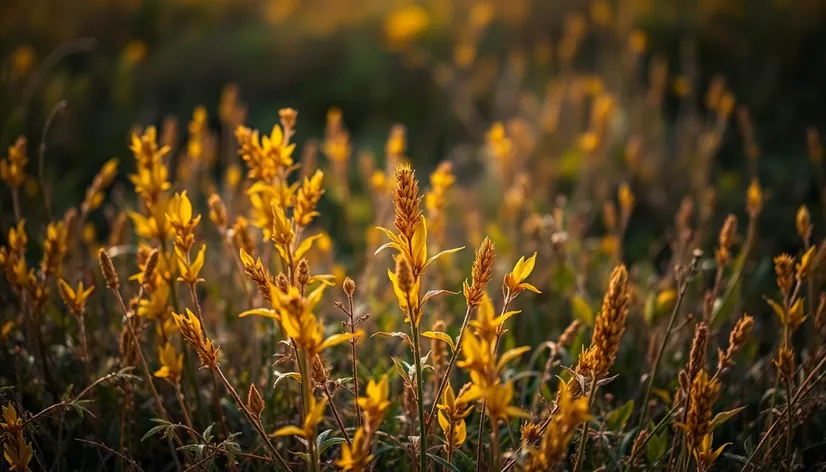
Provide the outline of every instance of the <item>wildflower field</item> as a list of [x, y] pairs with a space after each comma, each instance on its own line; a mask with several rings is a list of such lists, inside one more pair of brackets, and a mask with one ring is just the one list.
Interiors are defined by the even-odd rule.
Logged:
[[[803, 47], [810, 72], [793, 89], [777, 88], [803, 38], [824, 38], [826, 7], [819, 2], [701, 2], [591, 1], [299, 2], [78, 1], [71, 12], [45, 0], [0, 6], [0, 147], [0, 426], [4, 455], [0, 470], [33, 471], [700, 471], [826, 471], [826, 171], [820, 134], [826, 130], [826, 56]], [[741, 25], [773, 23], [784, 35], [776, 49], [756, 48], [781, 71], [745, 77], [719, 60], [760, 38]], [[738, 49], [715, 48], [721, 22], [743, 35]]]

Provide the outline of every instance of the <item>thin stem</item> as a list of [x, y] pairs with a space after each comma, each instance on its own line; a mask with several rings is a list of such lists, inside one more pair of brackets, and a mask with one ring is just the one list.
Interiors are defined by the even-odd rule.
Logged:
[[[357, 367], [357, 362], [356, 339], [354, 338], [350, 340], [351, 348], [353, 380], [354, 384], [354, 399], [357, 416], [357, 424], [360, 428], [362, 425], [362, 418], [361, 409], [358, 403], [359, 393], [359, 385]], [[349, 311], [348, 311], [351, 334], [355, 335], [354, 305], [352, 296], [348, 295], [348, 303]]]
[[178, 399], [179, 407], [181, 408], [185, 423], [189, 429], [188, 430], [190, 436], [194, 443], [198, 443], [198, 439], [194, 432], [195, 430], [185, 402], [183, 394], [180, 387], [179, 383], [176, 382], [174, 385], [177, 401]]
[[449, 383], [450, 375], [453, 367], [459, 355], [462, 345], [462, 343], [472, 310], [472, 306], [467, 306], [466, 313], [458, 337], [455, 351], [452, 354], [435, 396], [433, 403], [428, 419], [427, 431], [429, 431], [431, 426], [434, 422], [437, 412], [437, 405], [445, 389]]
[[793, 435], [793, 417], [791, 400], [792, 398], [792, 382], [790, 378], [786, 378], [786, 382], [787, 418], [788, 425], [786, 434], [785, 455], [785, 460], [789, 460], [791, 449], [791, 442]]
[[[484, 400], [480, 417], [479, 430], [477, 441], [476, 471], [479, 472], [481, 465], [484, 427], [486, 412], [486, 400]], [[509, 306], [513, 299], [509, 293], [506, 292], [500, 316], [502, 316], [506, 313]], [[495, 357], [498, 352], [498, 347], [500, 343], [503, 332], [502, 328], [500, 325], [496, 335], [493, 354]]]
[[[584, 457], [584, 453], [587, 442], [588, 433], [590, 424], [589, 421], [584, 421], [582, 427], [582, 433], [579, 444], [574, 466], [574, 472], [579, 472], [582, 468]], [[590, 410], [594, 400], [596, 391], [598, 387], [596, 376], [594, 374], [591, 379], [591, 383], [588, 395], [588, 405]]]
[[214, 371], [221, 380], [239, 408], [256, 431], [266, 447], [270, 452], [278, 463], [288, 472], [292, 470], [278, 452], [263, 428], [260, 422], [254, 417], [225, 376], [217, 364], [210, 367]]
[[[313, 389], [312, 366], [305, 350], [301, 350], [299, 355], [301, 370], [301, 387], [303, 392], [305, 419], [306, 424], [306, 415], [311, 415], [311, 400], [313, 397]], [[309, 470], [313, 472], [317, 472], [319, 465], [319, 461], [318, 454], [315, 447], [315, 430], [307, 440], [307, 445], [309, 452], [310, 459]]]
[[[803, 399], [824, 376], [826, 376], [826, 371], [822, 372], [816, 379], [814, 375], [826, 362], [826, 355], [823, 355], [817, 365], [812, 369], [810, 373], [800, 386], [789, 404], [793, 405], [798, 401]], [[752, 453], [748, 458], [746, 463], [740, 471], [745, 472], [751, 464], [757, 454], [763, 447], [773, 431], [779, 423], [781, 419], [777, 418], [769, 427]]]
[[498, 419], [491, 417], [491, 470], [499, 470], [500, 449], [499, 438], [499, 425]]
[[[221, 406], [218, 390], [218, 386], [215, 374], [212, 370], [210, 370], [211, 380], [213, 388], [213, 400], [214, 406], [219, 416], [225, 434], [229, 434], [230, 430]], [[204, 339], [207, 339], [206, 327], [203, 320], [200, 305], [197, 296], [194, 283], [189, 283], [189, 289], [191, 298], [197, 318], [201, 324], [202, 332]]]
[[333, 395], [325, 381], [323, 389], [329, 401], [329, 404], [333, 413], [335, 419], [344, 438], [348, 444], [348, 446], [352, 444], [343, 422], [334, 403]]
[[450, 420], [449, 425], [447, 439], [447, 450], [446, 459], [448, 463], [452, 463], [453, 446], [454, 440], [453, 440], [455, 424], [453, 420]]
[[679, 312], [696, 264], [692, 261], [692, 265], [687, 276], [681, 285], [677, 300], [671, 314], [665, 335], [653, 365], [641, 406], [641, 412], [637, 430], [641, 431], [645, 423], [648, 409], [648, 404], [660, 363], [668, 344], [669, 339], [672, 333], [677, 316]]
[[[419, 329], [415, 318], [411, 315], [411, 326], [413, 341], [417, 387], [417, 404], [420, 435], [419, 455], [420, 462], [420, 472], [427, 472], [427, 428], [425, 420], [424, 403], [424, 396], [422, 372], [419, 333]], [[410, 307], [410, 302], [407, 306]]]

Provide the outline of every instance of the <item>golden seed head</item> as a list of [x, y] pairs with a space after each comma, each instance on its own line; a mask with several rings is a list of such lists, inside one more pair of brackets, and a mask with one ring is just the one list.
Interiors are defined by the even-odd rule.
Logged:
[[105, 249], [101, 248], [98, 254], [99, 262], [103, 276], [109, 289], [116, 290], [119, 288], [119, 279], [112, 261]]
[[307, 284], [310, 278], [310, 274], [309, 265], [306, 258], [302, 258], [299, 262], [297, 266], [296, 273], [296, 279], [299, 284], [303, 286]]
[[261, 395], [258, 391], [254, 383], [251, 383], [249, 388], [247, 400], [247, 408], [259, 418], [265, 407], [264, 401]]
[[710, 432], [711, 416], [713, 407], [719, 395], [720, 389], [720, 384], [718, 379], [710, 379], [705, 369], [701, 369], [695, 377], [691, 385], [688, 414], [685, 427], [690, 445], [694, 446], [700, 444], [703, 437]]
[[281, 271], [276, 277], [275, 284], [279, 291], [285, 294], [288, 292], [290, 283], [286, 275]]
[[466, 297], [468, 306], [473, 307], [478, 306], [482, 301], [486, 287], [492, 278], [493, 268], [495, 257], [495, 249], [494, 245], [489, 238], [485, 237], [476, 253], [472, 268], [471, 278], [472, 282], [466, 291]]
[[418, 182], [415, 178], [415, 173], [408, 164], [401, 164], [396, 167], [395, 172], [396, 184], [393, 194], [393, 199], [395, 207], [395, 215], [394, 224], [401, 234], [405, 236], [408, 240], [412, 239], [413, 235], [415, 231], [421, 223], [421, 198], [419, 195], [419, 186]]
[[142, 276], [142, 280], [146, 282], [153, 280], [154, 274], [158, 264], [159, 258], [159, 249], [152, 249], [147, 258], [144, 268]]
[[778, 371], [779, 375], [784, 379], [790, 379], [793, 377], [795, 369], [794, 352], [789, 346], [781, 346], [778, 350], [775, 360], [773, 362]]
[[563, 347], [568, 346], [572, 343], [578, 334], [582, 326], [582, 322], [578, 319], [575, 319], [569, 324], [560, 336], [557, 342], [558, 345]]
[[687, 372], [689, 383], [692, 382], [701, 369], [704, 369], [706, 364], [706, 357], [708, 330], [707, 326], [704, 322], [700, 322], [695, 328], [694, 336], [689, 357], [689, 360]]
[[810, 213], [808, 209], [804, 204], [798, 210], [796, 216], [796, 225], [798, 233], [804, 240], [808, 241], [811, 235], [812, 229], [811, 217]]
[[758, 180], [755, 177], [752, 182], [747, 191], [746, 202], [747, 211], [750, 217], [754, 218], [759, 215], [762, 210], [764, 202], [764, 196]]
[[353, 297], [354, 293], [356, 289], [356, 285], [354, 281], [349, 277], [346, 277], [342, 285], [343, 290], [348, 297]]
[[592, 357], [589, 367], [594, 370], [589, 374], [596, 375], [598, 379], [607, 374], [614, 362], [625, 327], [627, 316], [628, 295], [627, 291], [628, 285], [628, 274], [624, 265], [619, 265], [613, 269], [610, 277], [608, 290], [604, 298], [601, 310], [596, 319], [592, 337], [591, 346], [597, 348]]
[[298, 113], [295, 109], [289, 108], [283, 108], [279, 110], [279, 116], [280, 122], [282, 126], [285, 130], [290, 130], [294, 129]]
[[791, 291], [794, 283], [795, 271], [795, 265], [793, 257], [788, 254], [784, 253], [774, 257], [775, 271], [777, 284], [785, 296]]
[[737, 218], [734, 214], [729, 214], [726, 219], [721, 229], [719, 236], [719, 247], [729, 248], [734, 245], [737, 234]]
[[395, 273], [398, 281], [399, 289], [406, 294], [411, 293], [414, 282], [414, 277], [410, 265], [405, 257], [401, 256], [397, 256], [395, 259]]
[[224, 203], [221, 198], [217, 193], [212, 193], [209, 198], [208, 203], [210, 211], [209, 216], [212, 222], [220, 229], [225, 229], [227, 225], [227, 211]]

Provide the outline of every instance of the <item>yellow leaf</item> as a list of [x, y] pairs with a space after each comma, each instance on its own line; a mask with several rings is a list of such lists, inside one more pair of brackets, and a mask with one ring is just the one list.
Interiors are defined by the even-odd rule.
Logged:
[[452, 351], [456, 350], [455, 344], [452, 338], [447, 334], [443, 332], [430, 331], [422, 332], [422, 336], [432, 339], [440, 340], [447, 343], [450, 347]]
[[257, 308], [249, 310], [243, 312], [238, 315], [240, 317], [244, 317], [253, 315], [257, 315], [266, 317], [278, 320], [280, 317], [277, 311], [271, 309], [261, 308]]
[[594, 315], [593, 311], [586, 301], [581, 296], [576, 295], [572, 297], [571, 302], [574, 316], [590, 327], [594, 325]]

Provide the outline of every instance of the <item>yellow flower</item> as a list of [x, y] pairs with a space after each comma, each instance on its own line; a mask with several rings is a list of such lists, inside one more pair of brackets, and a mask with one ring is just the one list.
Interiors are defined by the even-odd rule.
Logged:
[[510, 418], [514, 417], [521, 418], [526, 418], [530, 416], [520, 408], [511, 405], [514, 390], [512, 381], [509, 381], [504, 384], [499, 383], [490, 386], [485, 389], [483, 395], [486, 402], [487, 413], [493, 419], [500, 419], [506, 421]]
[[242, 126], [237, 127], [235, 132], [239, 147], [239, 153], [249, 168], [248, 177], [266, 182], [273, 182], [285, 168], [289, 168], [293, 164], [292, 155], [296, 144], [289, 144], [280, 126], [275, 124], [269, 137], [264, 135], [259, 142], [259, 132]]
[[413, 41], [427, 28], [430, 22], [430, 16], [426, 10], [420, 6], [416, 5], [407, 5], [396, 10], [386, 17], [384, 21], [384, 34], [390, 46], [396, 48], [401, 48]]
[[537, 254], [535, 252], [531, 257], [526, 260], [523, 256], [519, 259], [511, 272], [505, 275], [504, 282], [509, 297], [514, 297], [526, 289], [536, 293], [541, 293], [536, 287], [523, 281], [530, 275], [534, 268]]
[[69, 310], [73, 315], [78, 316], [84, 312], [87, 298], [94, 291], [94, 284], [87, 289], [85, 289], [82, 281], [79, 282], [76, 290], [71, 288], [71, 287], [62, 277], [58, 282], [59, 293], [61, 298]]
[[302, 426], [303, 427], [291, 426], [282, 427], [270, 435], [275, 437], [282, 436], [288, 436], [292, 435], [307, 439], [314, 437], [316, 427], [320, 424], [324, 417], [324, 409], [326, 408], [327, 398], [323, 398], [319, 401], [312, 395], [309, 402], [310, 406]]
[[389, 396], [389, 381], [387, 375], [383, 375], [378, 383], [371, 379], [366, 388], [366, 397], [358, 398], [357, 402], [363, 413], [364, 421], [370, 431], [375, 431], [378, 427], [391, 404], [388, 400]]
[[194, 284], [203, 280], [204, 279], [199, 278], [199, 274], [204, 264], [206, 244], [203, 244], [197, 254], [194, 260], [190, 261], [188, 255], [184, 253], [177, 247], [175, 249], [180, 275], [178, 280], [183, 281], [189, 284]]
[[187, 307], [185, 315], [180, 315], [173, 312], [173, 317], [185, 341], [194, 347], [202, 363], [206, 367], [211, 367], [217, 365], [217, 350], [208, 338], [206, 338], [202, 330], [200, 321]]
[[128, 212], [129, 217], [131, 218], [135, 227], [135, 233], [142, 238], [160, 241], [167, 240], [172, 233], [172, 228], [168, 223], [165, 213], [166, 206], [165, 202], [158, 201], [151, 206], [148, 216], [132, 211]]
[[459, 399], [457, 398], [451, 385], [449, 383], [443, 392], [441, 402], [437, 406], [440, 415], [444, 415], [446, 419], [455, 422], [462, 420], [468, 416], [472, 410], [470, 403], [473, 399], [469, 399], [467, 393], [471, 389], [463, 389], [460, 393]]
[[166, 214], [166, 217], [176, 234], [175, 245], [184, 252], [189, 251], [195, 242], [193, 230], [199, 223], [201, 219], [201, 214], [193, 218], [193, 212], [192, 205], [185, 191], [180, 194], [176, 193], [173, 200], [169, 203]]
[[445, 445], [445, 449], [447, 449], [449, 445], [454, 448], [458, 448], [465, 442], [467, 435], [466, 425], [464, 420], [460, 420], [451, 422], [442, 411], [438, 411], [438, 418], [439, 424], [443, 431], [447, 442]]
[[10, 401], [6, 406], [2, 407], [2, 412], [3, 420], [0, 425], [6, 432], [13, 433], [21, 429], [23, 425], [22, 419], [19, 417], [13, 404]]
[[173, 346], [167, 342], [163, 348], [158, 347], [159, 355], [159, 359], [162, 365], [162, 367], [154, 373], [155, 377], [161, 378], [166, 380], [173, 384], [177, 384], [180, 380], [183, 367], [183, 354], [177, 355]]
[[26, 150], [27, 139], [20, 135], [14, 145], [9, 147], [7, 159], [0, 160], [0, 179], [7, 183], [10, 188], [15, 189], [19, 188], [26, 180], [25, 167], [28, 161]]
[[714, 463], [725, 448], [732, 443], [726, 443], [715, 450], [712, 450], [713, 438], [713, 434], [710, 433], [705, 435], [700, 445], [696, 446], [693, 451], [694, 456], [700, 466], [700, 470], [707, 470]]
[[156, 319], [161, 318], [167, 314], [168, 306], [167, 302], [170, 293], [168, 284], [163, 283], [157, 286], [151, 293], [148, 298], [142, 298], [139, 302], [137, 312], [138, 316], [144, 317], [148, 319]]
[[350, 472], [360, 472], [366, 469], [367, 465], [374, 459], [374, 455], [370, 453], [371, 449], [369, 439], [363, 428], [358, 428], [355, 433], [351, 444], [343, 443], [341, 449], [341, 458], [336, 461], [336, 465], [343, 471]]
[[495, 316], [495, 312], [493, 303], [485, 291], [481, 304], [477, 311], [476, 319], [469, 321], [469, 325], [475, 329], [476, 335], [489, 341], [493, 339], [501, 331], [503, 323], [508, 319], [514, 315], [520, 313], [520, 311], [511, 311], [499, 316]]

